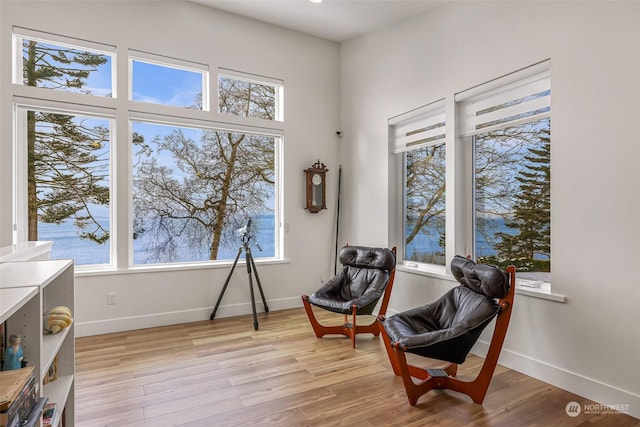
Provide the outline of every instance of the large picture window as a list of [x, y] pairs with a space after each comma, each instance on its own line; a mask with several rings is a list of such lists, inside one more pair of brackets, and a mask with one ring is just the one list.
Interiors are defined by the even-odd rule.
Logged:
[[133, 246], [134, 264], [141, 264], [234, 259], [240, 243], [236, 231], [249, 220], [253, 220], [254, 238], [261, 248], [255, 251], [255, 257], [275, 257], [275, 220], [274, 215], [276, 138], [272, 136], [153, 124], [138, 121], [133, 123]]
[[[52, 259], [73, 258], [79, 270], [98, 270], [159, 266], [163, 264], [198, 263], [234, 260], [241, 243], [238, 231], [250, 221], [254, 258], [280, 258], [281, 186], [282, 105], [282, 80], [235, 71], [220, 75], [219, 85], [209, 86], [209, 65], [125, 48], [129, 66], [117, 68], [123, 75], [114, 75], [117, 47], [14, 27], [13, 91], [16, 141], [15, 244], [30, 240], [53, 240]], [[129, 96], [115, 100], [115, 80], [128, 82]], [[211, 111], [210, 98], [220, 107]]]

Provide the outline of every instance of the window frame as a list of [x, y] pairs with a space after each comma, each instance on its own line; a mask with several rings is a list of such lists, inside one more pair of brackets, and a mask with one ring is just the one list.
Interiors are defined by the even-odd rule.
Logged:
[[[275, 91], [275, 117], [273, 121], [275, 123], [284, 122], [284, 84], [283, 80], [232, 70], [231, 69], [219, 68], [218, 70], [216, 82], [216, 91], [217, 101], [220, 97], [219, 86], [219, 81], [221, 77], [228, 78], [251, 83], [274, 87]], [[223, 116], [237, 117], [252, 120], [259, 120], [267, 122], [271, 122], [269, 120], [257, 118], [258, 117], [246, 117], [225, 113], [221, 113], [219, 109], [219, 104], [216, 107], [217, 112]]]
[[[446, 266], [440, 269], [435, 265], [405, 260], [403, 252], [399, 253], [399, 270], [443, 279], [452, 280], [449, 264], [454, 254], [461, 254], [475, 256], [474, 189], [474, 159], [472, 137], [465, 130], [462, 101], [480, 93], [498, 88], [508, 88], [512, 85], [518, 86], [523, 79], [545, 73], [550, 82], [550, 60], [545, 60], [463, 91], [447, 94], [444, 98], [446, 117], [446, 222]], [[394, 135], [389, 129], [390, 164], [390, 234], [391, 242], [400, 248], [404, 246], [404, 221], [405, 215], [404, 193], [406, 176], [404, 172], [405, 162], [404, 157], [393, 153]], [[527, 294], [561, 302], [565, 300], [563, 296], [551, 293], [551, 282], [545, 282], [538, 288], [524, 288], [530, 281], [518, 279], [518, 289]], [[550, 111], [543, 115], [539, 115], [523, 118], [521, 122], [526, 123], [533, 122], [552, 115]], [[402, 204], [394, 193], [398, 193], [397, 188], [402, 188]], [[487, 132], [489, 128], [481, 130]]]
[[[279, 231], [283, 216], [281, 207], [282, 183], [283, 147], [284, 133], [280, 131], [268, 131], [245, 128], [241, 129], [237, 127], [220, 127], [218, 123], [206, 123], [189, 121], [178, 118], [163, 117], [159, 119], [152, 119], [147, 114], [133, 113], [128, 116], [129, 137], [127, 149], [130, 163], [128, 178], [130, 193], [128, 197], [128, 211], [133, 213], [133, 181], [132, 148], [133, 122], [141, 122], [163, 126], [192, 128], [207, 131], [226, 131], [270, 137], [274, 138], [274, 244], [274, 257], [268, 257], [253, 256], [256, 261], [277, 261], [283, 258], [282, 236]], [[155, 269], [165, 267], [207, 265], [213, 264], [226, 265], [234, 260], [232, 259], [194, 261], [184, 261], [172, 263], [152, 263], [148, 264], [140, 263], [134, 263], [134, 245], [130, 239], [128, 254], [128, 269], [133, 271]], [[128, 234], [132, 235], [134, 230], [133, 215], [129, 215]]]
[[148, 105], [160, 105], [166, 107], [181, 109], [190, 109], [187, 107], [182, 107], [173, 105], [158, 103], [151, 103], [137, 100], [133, 100], [133, 64], [135, 61], [176, 70], [192, 72], [201, 74], [202, 106], [201, 110], [193, 110], [206, 112], [210, 112], [210, 103], [211, 93], [209, 84], [210, 74], [208, 65], [150, 53], [128, 49], [128, 72], [127, 76], [128, 86], [128, 100], [138, 103]]
[[[465, 243], [466, 253], [476, 259], [477, 255], [476, 241], [475, 194], [475, 137], [492, 131], [539, 121], [551, 117], [550, 89], [551, 85], [551, 67], [550, 60], [545, 60], [455, 94], [454, 99], [458, 116], [458, 136], [470, 173], [466, 183], [469, 187], [470, 201], [465, 203], [465, 209], [469, 211], [468, 216], [470, 223], [468, 230], [465, 234]], [[506, 118], [500, 124], [487, 126], [482, 122], [483, 116], [478, 112], [486, 109], [486, 103], [496, 98], [503, 100], [505, 95], [509, 95], [507, 99], [517, 99], [510, 94], [542, 90], [549, 91], [548, 95], [534, 98], [530, 101], [531, 107], [525, 102], [518, 104], [509, 103], [508, 107], [497, 110], [498, 116]], [[535, 289], [536, 280], [517, 278], [518, 286], [524, 286]], [[517, 110], [521, 114], [534, 113], [523, 117], [513, 117], [509, 116], [510, 109]], [[536, 284], [544, 290], [551, 289], [551, 280]], [[537, 112], [539, 104], [547, 105], [547, 111]], [[493, 102], [488, 105], [494, 106], [501, 105]]]
[[[116, 47], [111, 45], [73, 38], [55, 34], [32, 30], [20, 27], [14, 26], [12, 30], [12, 56], [13, 60], [12, 69], [12, 84], [27, 87], [23, 81], [23, 59], [22, 44], [24, 39], [75, 49], [80, 49], [97, 54], [108, 55], [111, 60], [111, 97], [105, 97], [89, 94], [80, 94], [70, 91], [62, 91], [52, 90], [55, 92], [61, 92], [77, 94], [83, 96], [101, 98], [117, 98], [117, 62]], [[36, 89], [46, 89], [44, 88], [33, 88]]]
[[109, 262], [97, 264], [82, 264], [75, 267], [82, 269], [113, 269], [116, 251], [116, 236], [112, 231], [116, 229], [114, 213], [117, 209], [117, 200], [114, 193], [114, 174], [115, 132], [116, 126], [115, 113], [111, 110], [102, 108], [85, 106], [77, 109], [63, 103], [41, 100], [37, 101], [14, 98], [14, 140], [13, 144], [14, 152], [14, 180], [13, 184], [14, 192], [14, 221], [14, 242], [18, 243], [28, 241], [28, 191], [27, 187], [28, 175], [27, 168], [18, 166], [27, 164], [28, 157], [26, 140], [27, 116], [27, 111], [35, 111], [55, 113], [108, 120], [110, 128], [109, 137], [109, 225], [110, 232], [109, 247]]
[[[28, 237], [26, 174], [26, 127], [20, 121], [26, 122], [26, 109], [44, 110], [49, 109], [56, 112], [103, 118], [108, 117], [110, 121], [110, 168], [109, 172], [110, 222], [110, 264], [78, 265], [76, 271], [83, 275], [99, 275], [123, 272], [178, 270], [197, 268], [215, 268], [229, 265], [234, 260], [218, 260], [199, 262], [182, 262], [169, 264], [133, 265], [133, 218], [130, 212], [132, 201], [132, 161], [130, 147], [132, 136], [131, 120], [136, 120], [181, 126], [266, 135], [274, 138], [274, 257], [256, 259], [258, 263], [284, 262], [284, 231], [282, 225], [284, 214], [283, 190], [285, 129], [283, 121], [273, 121], [250, 117], [233, 117], [204, 109], [205, 105], [211, 106], [211, 98], [215, 97], [217, 106], [217, 85], [213, 88], [209, 83], [212, 66], [134, 50], [125, 45], [112, 46], [44, 32], [13, 27], [13, 73], [12, 77], [13, 145], [13, 230], [12, 237], [14, 244], [25, 242]], [[104, 97], [38, 87], [28, 87], [22, 83], [22, 38], [36, 39], [50, 44], [98, 53], [104, 53], [97, 48], [102, 46], [111, 56], [112, 97]], [[126, 83], [131, 88], [132, 76], [131, 62], [128, 58], [131, 52], [145, 62], [155, 59], [163, 65], [169, 64], [175, 68], [186, 68], [203, 73], [203, 109], [199, 110], [130, 100], [130, 96], [116, 97], [116, 88]], [[256, 83], [273, 85], [275, 81], [283, 84], [282, 80], [251, 74], [237, 72], [244, 76], [252, 76]], [[128, 66], [117, 68], [116, 57], [125, 55], [129, 62]], [[283, 98], [283, 85], [279, 89], [280, 103]]]
[[448, 169], [447, 160], [447, 119], [445, 98], [433, 102], [393, 117], [388, 120], [388, 124], [390, 139], [389, 143], [391, 152], [396, 155], [401, 154], [401, 179], [402, 211], [400, 217], [401, 230], [400, 234], [401, 238], [397, 245], [400, 263], [404, 266], [425, 271], [431, 271], [441, 274], [445, 273], [447, 244], [445, 240], [445, 265], [428, 263], [407, 259], [406, 248], [407, 244], [405, 232], [407, 224], [407, 153], [436, 145], [442, 145], [445, 152], [445, 210], [444, 214], [445, 222], [445, 229], [448, 222], [447, 213], [446, 174]]

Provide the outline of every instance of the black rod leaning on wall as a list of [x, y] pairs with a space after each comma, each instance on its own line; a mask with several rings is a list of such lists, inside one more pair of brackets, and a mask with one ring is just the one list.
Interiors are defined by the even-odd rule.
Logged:
[[335, 247], [334, 270], [334, 277], [337, 273], [338, 255], [338, 237], [339, 233], [340, 211], [341, 186], [342, 167], [340, 164], [338, 175], [338, 182], [337, 205], [336, 214]]

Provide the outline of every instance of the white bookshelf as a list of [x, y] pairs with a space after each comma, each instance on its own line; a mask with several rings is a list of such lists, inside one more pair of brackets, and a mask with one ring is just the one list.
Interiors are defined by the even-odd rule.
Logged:
[[[0, 321], [6, 322], [6, 335], [15, 334], [21, 335], [25, 361], [34, 366], [35, 382], [39, 384], [40, 395], [57, 404], [56, 415], [53, 426], [61, 425], [61, 417], [64, 409], [65, 426], [74, 427], [74, 417], [75, 332], [73, 324], [59, 333], [51, 335], [43, 335], [43, 315], [48, 309], [61, 305], [68, 307], [74, 313], [74, 268], [72, 260], [39, 260], [35, 261], [17, 261], [0, 263]], [[58, 363], [58, 379], [43, 386], [43, 380], [57, 355]]]
[[0, 289], [0, 323], [2, 323], [8, 319], [19, 309], [39, 292], [39, 288], [34, 286], [30, 287], [26, 287], [5, 289]]
[[41, 259], [49, 259], [53, 241], [28, 241], [8, 246], [0, 247], [0, 263], [17, 261], [21, 261]]

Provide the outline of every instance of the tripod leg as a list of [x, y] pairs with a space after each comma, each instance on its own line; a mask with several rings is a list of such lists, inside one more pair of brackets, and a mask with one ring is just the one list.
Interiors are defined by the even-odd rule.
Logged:
[[269, 308], [268, 308], [266, 300], [261, 284], [258, 274], [258, 272], [255, 264], [254, 259], [250, 251], [250, 249], [248, 253], [250, 256], [250, 258], [257, 284], [263, 303], [265, 312], [269, 313]]
[[257, 331], [259, 326], [258, 323], [255, 303], [255, 299], [252, 278], [252, 259], [251, 252], [249, 248], [247, 248], [245, 254], [245, 259], [246, 263], [249, 282], [250, 293], [252, 305], [252, 309], [254, 325], [254, 329]]
[[223, 287], [214, 308], [210, 316], [210, 320], [213, 320], [220, 304], [227, 287], [231, 278], [240, 256], [243, 248], [242, 245], [238, 250], [238, 251], [231, 269], [227, 277]]

